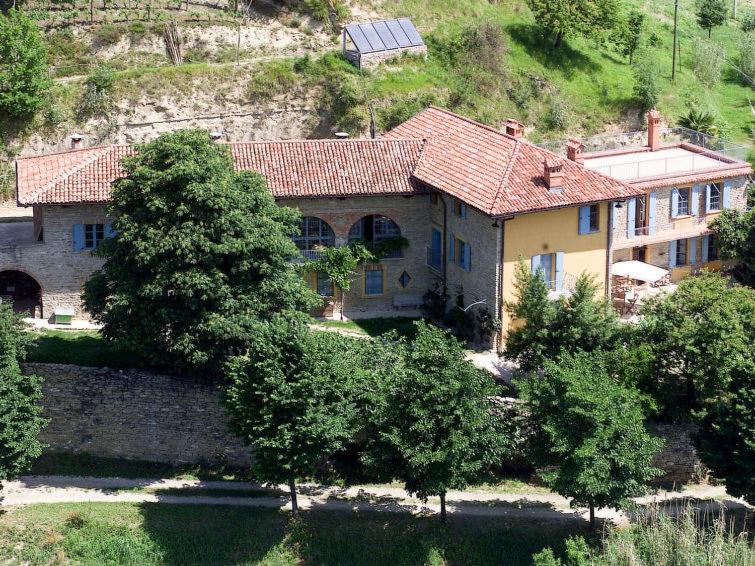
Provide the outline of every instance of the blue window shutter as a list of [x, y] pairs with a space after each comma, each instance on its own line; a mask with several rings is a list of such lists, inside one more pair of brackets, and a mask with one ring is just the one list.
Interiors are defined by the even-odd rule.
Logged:
[[533, 275], [537, 273], [540, 268], [540, 255], [534, 255], [531, 259], [531, 270]]
[[671, 194], [671, 217], [678, 217], [679, 197], [679, 192], [677, 188], [673, 188]]
[[722, 209], [729, 209], [730, 205], [731, 181], [725, 181], [723, 185], [723, 196]]
[[81, 252], [84, 248], [84, 224], [73, 224], [73, 252]]
[[674, 240], [669, 243], [669, 268], [673, 268], [676, 267], [676, 262], [677, 242], [678, 241]]
[[580, 206], [579, 209], [579, 219], [578, 232], [580, 235], [589, 233], [590, 223], [590, 206]]
[[[695, 185], [692, 187], [690, 199], [691, 198], [690, 208], [692, 215], [699, 215], [699, 205], [701, 190], [701, 185]], [[707, 213], [707, 196], [706, 199], [706, 205], [705, 210]]]
[[709, 235], [704, 235], [702, 236], [702, 240], [701, 263], [707, 263], [709, 254]]
[[449, 233], [448, 256], [448, 262], [455, 262], [455, 236], [453, 233]]
[[461, 215], [462, 219], [466, 219], [467, 217], [467, 205], [464, 203], [462, 203], [460, 209], [461, 207]]
[[652, 191], [649, 195], [648, 225], [649, 226], [648, 231], [649, 234], [654, 234], [656, 229], [656, 211], [657, 193]]
[[468, 244], [464, 244], [463, 248], [464, 250], [464, 269], [467, 271], [471, 271], [471, 246]]
[[556, 290], [559, 291], [563, 290], [564, 278], [564, 252], [556, 252]]
[[617, 222], [617, 218], [618, 210], [617, 205], [619, 204], [616, 202], [612, 202], [611, 204], [612, 216], [612, 226], [615, 227]]
[[106, 223], [104, 226], [104, 237], [107, 238], [111, 238], [115, 237], [116, 233], [112, 225], [112, 223]]
[[708, 213], [710, 210], [710, 198], [711, 194], [710, 185], [706, 185], [705, 188], [705, 213]]
[[627, 237], [632, 239], [635, 235], [635, 224], [636, 202], [636, 198], [631, 198], [626, 201], [627, 211]]
[[690, 265], [694, 265], [696, 263], [697, 253], [697, 237], [693, 237], [688, 240], [688, 261]]

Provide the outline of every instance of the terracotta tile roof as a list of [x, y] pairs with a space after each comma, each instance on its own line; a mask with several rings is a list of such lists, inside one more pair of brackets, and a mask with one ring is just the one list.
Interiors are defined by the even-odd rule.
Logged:
[[[237, 170], [255, 170], [266, 176], [269, 188], [275, 197], [301, 198], [397, 194], [411, 194], [418, 191], [411, 179], [411, 174], [419, 159], [424, 144], [422, 140], [326, 140], [255, 142], [229, 144]], [[80, 149], [48, 155], [21, 158], [17, 159], [17, 198], [20, 205], [43, 204], [96, 203], [109, 201], [111, 183], [125, 174], [119, 164], [121, 157], [135, 153], [132, 146], [118, 145], [114, 146]]]
[[[436, 107], [429, 108], [388, 132], [385, 138], [427, 138], [427, 143], [414, 174], [415, 178], [455, 197], [486, 213], [496, 216], [616, 199], [621, 199], [642, 194], [640, 190], [620, 181], [596, 172], [590, 171], [578, 164], [518, 138]], [[563, 165], [563, 191], [554, 194], [548, 190], [543, 176], [545, 160], [552, 160]]]

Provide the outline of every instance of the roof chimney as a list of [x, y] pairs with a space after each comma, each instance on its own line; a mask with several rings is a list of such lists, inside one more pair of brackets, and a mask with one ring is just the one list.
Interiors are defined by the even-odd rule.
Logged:
[[524, 125], [520, 122], [514, 119], [508, 119], [505, 123], [505, 130], [506, 134], [516, 138], [521, 138], [523, 134], [524, 130]]
[[219, 142], [222, 137], [222, 133], [218, 131], [212, 131], [214, 132], [210, 132], [210, 136], [211, 140], [215, 142]]
[[73, 134], [70, 138], [70, 147], [71, 149], [75, 149], [79, 148], [84, 137], [80, 134]]
[[584, 144], [581, 139], [577, 138], [570, 138], [566, 144], [567, 154], [568, 159], [582, 165], [584, 162]]
[[559, 193], [563, 192], [563, 164], [560, 160], [552, 158], [544, 159], [544, 177], [546, 185], [551, 193]]
[[338, 139], [342, 140], [347, 139], [349, 138], [349, 134], [346, 132], [336, 132], [335, 134], [335, 138]]
[[660, 147], [661, 114], [656, 109], [652, 109], [647, 113], [648, 129], [648, 145], [652, 151], [657, 151]]

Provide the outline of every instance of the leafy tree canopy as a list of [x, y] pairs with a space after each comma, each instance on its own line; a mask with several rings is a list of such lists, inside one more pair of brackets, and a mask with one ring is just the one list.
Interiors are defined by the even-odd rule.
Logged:
[[299, 216], [296, 210], [277, 206], [260, 174], [234, 171], [230, 153], [226, 147], [212, 142], [204, 130], [185, 130], [165, 134], [139, 148], [138, 155], [122, 160], [127, 176], [115, 183], [109, 213], [118, 236], [104, 241], [97, 251], [106, 262], [86, 283], [84, 296], [86, 308], [102, 323], [105, 338], [116, 340], [151, 363], [195, 370], [218, 371], [227, 354], [242, 353], [254, 343], [249, 341], [260, 320], [268, 320], [277, 313], [297, 314], [315, 307], [317, 300], [290, 259], [298, 254], [291, 237], [298, 229]]
[[10, 479], [27, 469], [32, 461], [42, 453], [42, 445], [37, 438], [46, 421], [41, 416], [41, 408], [39, 404], [42, 394], [40, 378], [22, 374], [18, 361], [24, 354], [28, 341], [19, 321], [8, 305], [0, 305], [0, 480]]
[[711, 36], [712, 28], [724, 24], [728, 16], [729, 5], [726, 0], [697, 0], [695, 10], [698, 24], [704, 29], [708, 31], [709, 39]]
[[358, 373], [345, 346], [348, 342], [337, 334], [309, 332], [304, 322], [279, 316], [268, 322], [260, 323], [250, 337], [252, 342], [248, 355], [234, 358], [228, 365], [230, 383], [225, 392], [225, 401], [230, 413], [231, 427], [254, 451], [252, 469], [255, 477], [264, 482], [289, 484], [295, 513], [296, 509], [295, 481], [299, 478], [312, 476], [319, 465], [341, 448], [352, 435], [355, 413], [355, 408], [350, 391]]
[[632, 64], [635, 52], [639, 49], [644, 28], [645, 16], [642, 12], [632, 10], [618, 23], [617, 36], [617, 41], [623, 55], [629, 57], [630, 64]]
[[553, 37], [554, 45], [557, 49], [568, 35], [599, 36], [615, 27], [620, 10], [616, 0], [528, 0], [528, 3], [538, 25], [547, 33]]
[[606, 299], [597, 299], [598, 288], [589, 275], [583, 274], [577, 279], [573, 291], [565, 298], [549, 299], [549, 291], [541, 272], [533, 274], [521, 261], [516, 267], [515, 292], [516, 299], [506, 307], [514, 317], [523, 323], [509, 332], [506, 343], [505, 357], [516, 361], [524, 372], [532, 371], [541, 367], [545, 359], [555, 359], [563, 351], [583, 350], [588, 351], [610, 347], [619, 331], [618, 317]]
[[[726, 209], [716, 218], [711, 227], [717, 238], [722, 257], [726, 259], [731, 259], [735, 261], [734, 275], [741, 283], [755, 288], [755, 209], [751, 209], [744, 212], [732, 209]], [[750, 195], [755, 194], [751, 187]]]
[[404, 482], [406, 490], [423, 499], [433, 495], [441, 497], [441, 515], [445, 521], [445, 494], [450, 489], [463, 489], [479, 478], [492, 465], [500, 462], [507, 450], [508, 440], [502, 419], [497, 414], [491, 398], [498, 392], [491, 377], [473, 366], [465, 357], [461, 344], [445, 330], [418, 321], [416, 338], [410, 343], [395, 346], [403, 349], [403, 364], [394, 363], [376, 428], [381, 440], [375, 457], [390, 467], [394, 477]]
[[541, 476], [550, 488], [562, 495], [573, 498], [573, 505], [590, 507], [591, 526], [594, 526], [594, 508], [607, 506], [618, 508], [629, 498], [643, 493], [647, 482], [661, 472], [650, 465], [653, 454], [661, 448], [662, 442], [648, 434], [644, 428], [643, 400], [635, 389], [626, 387], [613, 377], [616, 368], [610, 367], [611, 358], [602, 353], [580, 352], [574, 355], [566, 353], [556, 361], [546, 360], [542, 373], [535, 373], [515, 381], [522, 397], [528, 402], [534, 433], [532, 452], [536, 464], [545, 468]]
[[16, 9], [10, 9], [6, 16], [0, 13], [0, 110], [12, 116], [20, 117], [34, 113], [43, 104], [45, 91], [51, 86], [51, 80], [48, 75], [47, 47], [35, 22]]

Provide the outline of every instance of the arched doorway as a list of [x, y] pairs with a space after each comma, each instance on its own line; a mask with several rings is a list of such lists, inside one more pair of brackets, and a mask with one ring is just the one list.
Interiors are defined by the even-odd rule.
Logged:
[[[365, 246], [374, 251], [377, 250], [381, 243], [388, 240], [401, 237], [401, 232], [397, 224], [391, 219], [385, 216], [379, 215], [368, 215], [357, 221], [351, 228], [349, 232], [348, 239], [349, 243], [356, 242], [362, 242]], [[396, 258], [401, 257], [402, 253], [401, 248], [395, 248], [382, 257], [389, 258]]]
[[14, 270], [8, 270], [6, 271], [0, 271], [0, 300], [4, 303], [11, 303], [15, 312], [33, 317], [42, 312], [42, 291], [41, 287], [34, 278], [20, 271]]

